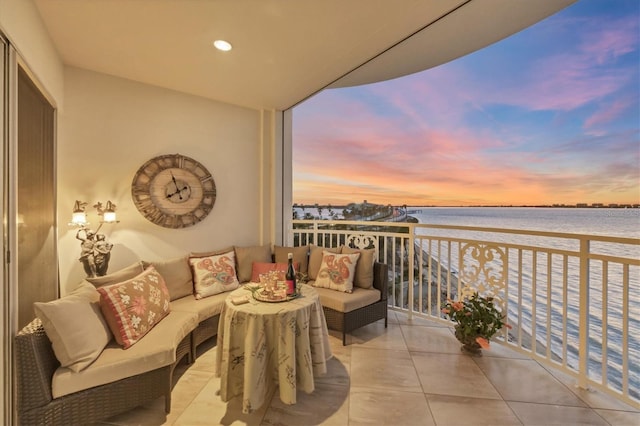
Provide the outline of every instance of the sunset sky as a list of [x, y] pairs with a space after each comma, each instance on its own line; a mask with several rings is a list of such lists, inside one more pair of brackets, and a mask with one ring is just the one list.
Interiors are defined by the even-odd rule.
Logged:
[[527, 205], [565, 203], [640, 203], [640, 8], [638, 0], [580, 0], [576, 4], [525, 30], [480, 51], [424, 72], [384, 82], [351, 88], [326, 90], [293, 109], [293, 199], [294, 203], [339, 205], [361, 201], [398, 205]]

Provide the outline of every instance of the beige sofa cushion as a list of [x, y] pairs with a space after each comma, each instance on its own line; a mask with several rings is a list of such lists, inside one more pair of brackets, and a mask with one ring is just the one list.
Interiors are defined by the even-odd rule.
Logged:
[[142, 262], [138, 261], [129, 266], [112, 273], [99, 277], [87, 277], [86, 280], [92, 284], [97, 287], [123, 282], [124, 281], [135, 277], [141, 273], [144, 272], [145, 268]]
[[80, 286], [64, 297], [47, 303], [38, 302], [34, 303], [35, 314], [41, 321], [48, 337], [51, 342], [56, 357], [62, 366], [76, 372], [80, 371], [90, 365], [101, 353], [105, 347], [112, 338], [112, 334], [100, 310], [100, 295], [93, 285], [83, 280]]
[[280, 246], [274, 246], [274, 259], [276, 263], [288, 263], [288, 253], [293, 253], [293, 261], [298, 263], [299, 267], [296, 271], [306, 274], [308, 273], [308, 264], [309, 246], [305, 245], [305, 246], [292, 247]]
[[170, 295], [170, 300], [174, 300], [188, 295], [193, 294], [193, 279], [189, 262], [189, 256], [182, 256], [172, 259], [156, 261], [143, 261], [143, 265], [145, 269], [152, 264], [158, 272], [164, 279]]
[[309, 249], [310, 253], [309, 255], [308, 272], [307, 272], [309, 280], [316, 280], [319, 269], [322, 262], [323, 254], [324, 249], [329, 252], [338, 254], [341, 253], [341, 247], [330, 248], [326, 248], [318, 246], [313, 245], [309, 245]]
[[221, 293], [202, 299], [195, 299], [195, 297], [191, 295], [175, 300], [171, 302], [171, 311], [181, 311], [194, 313], [198, 315], [198, 322], [201, 322], [205, 320], [221, 313], [225, 300], [229, 293]]
[[355, 287], [352, 293], [346, 293], [324, 288], [316, 288], [321, 302], [322, 306], [332, 309], [339, 312], [349, 312], [367, 306], [380, 300], [381, 296], [380, 291], [374, 288], [366, 289]]
[[361, 253], [356, 266], [354, 281], [354, 286], [367, 289], [373, 287], [374, 275], [373, 269], [375, 258], [375, 249], [353, 249], [344, 245], [341, 251], [342, 254], [346, 254]]
[[263, 263], [270, 263], [272, 258], [270, 245], [265, 245], [261, 246], [239, 247], [234, 247], [236, 258], [238, 280], [242, 283], [251, 281], [253, 262]]
[[175, 362], [175, 350], [180, 341], [196, 328], [198, 321], [198, 316], [190, 312], [175, 311], [171, 313], [148, 333], [141, 342], [125, 350], [114, 341], [108, 344], [101, 354], [90, 366], [79, 372], [75, 372], [68, 368], [62, 367], [58, 368], [53, 375], [52, 386], [53, 397], [57, 398], [75, 392], [112, 382], [169, 365]]
[[204, 252], [191, 252], [189, 256], [189, 257], [193, 258], [194, 257], [205, 257], [219, 255], [234, 250], [234, 246], [231, 246], [221, 249]]

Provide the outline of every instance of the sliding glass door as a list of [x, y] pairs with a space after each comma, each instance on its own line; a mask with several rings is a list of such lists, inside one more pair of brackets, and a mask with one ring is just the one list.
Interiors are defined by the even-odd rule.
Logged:
[[56, 229], [55, 178], [55, 110], [24, 69], [20, 65], [18, 69], [17, 162], [17, 221], [18, 311], [18, 330], [29, 323], [34, 317], [33, 303], [50, 301], [58, 297], [58, 274], [56, 248], [57, 233]]
[[0, 354], [2, 365], [0, 372], [0, 424], [15, 424], [13, 401], [13, 367], [12, 340], [16, 333], [34, 317], [33, 302], [53, 300], [58, 297], [57, 239], [55, 167], [56, 162], [55, 153], [55, 109], [43, 94], [7, 39], [0, 32], [0, 137], [2, 144], [0, 155], [0, 185], [2, 197], [0, 212], [2, 219], [2, 272], [0, 276], [0, 331], [1, 335]]

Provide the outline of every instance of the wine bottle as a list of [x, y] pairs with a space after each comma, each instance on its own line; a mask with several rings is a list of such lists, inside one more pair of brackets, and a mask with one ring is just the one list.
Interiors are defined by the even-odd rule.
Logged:
[[296, 291], [296, 281], [295, 272], [293, 264], [293, 254], [288, 252], [288, 266], [285, 278], [286, 283], [287, 287], [287, 296], [294, 295]]

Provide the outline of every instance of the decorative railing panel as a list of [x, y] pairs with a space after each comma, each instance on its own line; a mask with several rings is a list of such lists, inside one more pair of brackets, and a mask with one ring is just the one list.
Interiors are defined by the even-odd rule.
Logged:
[[389, 308], [446, 323], [439, 309], [447, 298], [458, 299], [476, 291], [496, 298], [512, 329], [504, 329], [497, 342], [557, 368], [575, 377], [579, 386], [597, 388], [636, 406], [640, 401], [640, 266], [640, 239], [492, 228], [381, 222], [317, 221], [294, 220], [289, 242], [296, 245], [313, 244], [329, 247], [347, 245], [353, 248], [376, 248], [378, 260], [389, 266]]

